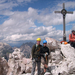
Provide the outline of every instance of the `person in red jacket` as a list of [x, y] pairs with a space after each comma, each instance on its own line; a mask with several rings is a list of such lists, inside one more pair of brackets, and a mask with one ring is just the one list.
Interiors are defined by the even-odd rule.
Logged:
[[72, 30], [72, 34], [69, 35], [69, 41], [71, 45], [71, 46], [75, 48], [75, 30]]

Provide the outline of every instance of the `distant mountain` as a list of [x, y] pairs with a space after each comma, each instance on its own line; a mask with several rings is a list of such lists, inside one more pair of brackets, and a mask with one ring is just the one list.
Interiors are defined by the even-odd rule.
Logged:
[[25, 42], [27, 43], [23, 43], [29, 45], [31, 47], [31, 49], [34, 44], [33, 42], [32, 42]]
[[12, 47], [9, 45], [5, 43], [0, 42], [0, 56], [2, 57], [6, 57], [4, 58], [8, 60], [9, 57], [9, 53], [12, 53], [13, 51]]
[[22, 51], [27, 59], [28, 58], [31, 56], [31, 52], [32, 46], [35, 44], [32, 42], [26, 42], [28, 43], [23, 43], [20, 48], [21, 49], [21, 53]]
[[[9, 59], [9, 53], [12, 53], [13, 52], [15, 48], [18, 48], [16, 47], [12, 48], [11, 46], [5, 43], [0, 42], [0, 56], [3, 57], [7, 60]], [[20, 47], [22, 53], [23, 52], [26, 58], [29, 58], [31, 56], [31, 52], [32, 46], [35, 44], [32, 42], [25, 42], [27, 43], [23, 43]]]

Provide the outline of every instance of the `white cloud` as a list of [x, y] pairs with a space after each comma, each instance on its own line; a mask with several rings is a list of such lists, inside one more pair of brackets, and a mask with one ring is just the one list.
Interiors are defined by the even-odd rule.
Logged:
[[0, 10], [13, 9], [11, 8], [19, 5], [17, 3], [9, 2], [7, 3], [1, 3], [0, 6]]
[[[29, 9], [28, 7], [28, 11], [20, 12], [17, 11], [13, 12], [14, 13], [10, 15], [9, 19], [4, 22], [0, 27], [0, 33], [1, 31], [3, 36], [4, 35], [3, 41], [9, 41], [7, 42], [11, 41], [15, 41], [26, 40], [33, 40], [37, 38], [37, 37], [41, 37], [43, 39], [46, 37], [51, 37], [56, 39], [59, 40], [62, 38], [63, 32], [61, 30], [57, 30], [50, 25], [53, 25], [62, 24], [62, 16], [58, 15], [55, 16], [54, 12], [53, 14], [49, 14], [43, 15], [45, 14], [42, 15], [38, 14], [38, 10], [34, 9], [30, 7]], [[44, 24], [45, 25], [49, 25], [46, 27], [43, 26], [37, 27], [34, 22], [36, 21], [34, 20], [38, 20], [38, 22], [40, 22]]]
[[19, 2], [31, 2], [31, 0], [16, 0]]
[[75, 11], [73, 11], [73, 14], [67, 14], [66, 17], [66, 22], [68, 23], [74, 21], [75, 21], [75, 16], [74, 18], [75, 14]]
[[[56, 29], [51, 26], [47, 27], [42, 26], [44, 27], [35, 28], [35, 30], [30, 34], [14, 34], [6, 36], [6, 38], [2, 40], [10, 42], [8, 41], [18, 41], [29, 40], [33, 40], [39, 37], [42, 39], [44, 39], [46, 37], [50, 37], [54, 38], [58, 40], [60, 38], [62, 38], [62, 33], [61, 35], [62, 31], [60, 30], [54, 30]], [[46, 33], [45, 34], [45, 32], [46, 32]]]
[[66, 8], [75, 8], [75, 1], [70, 1], [65, 3], [66, 5], [65, 4]]
[[0, 10], [2, 11], [6, 10], [10, 10], [14, 7], [16, 7], [22, 4], [24, 5], [28, 3], [32, 2], [32, 0], [0, 0]]
[[[64, 4], [65, 2], [65, 8], [73, 8], [71, 9], [75, 8], [75, 1], [68, 1], [66, 2], [65, 0]], [[59, 8], [63, 8], [63, 4], [61, 3], [59, 3], [58, 6]]]

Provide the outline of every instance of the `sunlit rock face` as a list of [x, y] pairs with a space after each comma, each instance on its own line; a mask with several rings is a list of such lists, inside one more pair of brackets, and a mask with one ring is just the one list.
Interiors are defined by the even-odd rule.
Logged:
[[[65, 44], [67, 45], [61, 44], [57, 40], [50, 38], [46, 38], [47, 42], [47, 45], [50, 51], [50, 54], [48, 58], [49, 58], [48, 67], [47, 71], [46, 72], [44, 75], [75, 75], [75, 49], [74, 48], [69, 45], [71, 44]], [[32, 65], [32, 61], [30, 57], [29, 59], [24, 57], [24, 54], [19, 50], [21, 49], [16, 48], [13, 53], [9, 55], [8, 66], [9, 64], [9, 70], [7, 75], [31, 75]], [[41, 65], [41, 71], [44, 67], [43, 62], [44, 62], [42, 58]], [[35, 75], [37, 75], [37, 68], [36, 66]]]
[[[9, 70], [7, 75], [20, 75], [24, 73], [26, 73], [26, 71], [31, 67], [27, 67], [28, 63], [32, 62], [31, 61], [31, 59], [27, 59], [25, 58], [23, 53], [21, 52], [19, 48], [16, 48], [13, 53], [9, 55], [8, 66], [9, 64]], [[30, 64], [30, 66], [31, 66], [31, 65]]]
[[[75, 75], [75, 49], [74, 48], [69, 45], [71, 44], [65, 44], [67, 45], [61, 44], [55, 40], [54, 40], [50, 38], [46, 38], [47, 42], [48, 40], [48, 47], [50, 47], [49, 45], [53, 45], [51, 47], [55, 47], [51, 49], [52, 48], [48, 48], [50, 49], [50, 55], [48, 67], [50, 67], [50, 68], [52, 75]], [[53, 42], [54, 42], [54, 43], [53, 44]], [[57, 46], [59, 47], [56, 47]]]

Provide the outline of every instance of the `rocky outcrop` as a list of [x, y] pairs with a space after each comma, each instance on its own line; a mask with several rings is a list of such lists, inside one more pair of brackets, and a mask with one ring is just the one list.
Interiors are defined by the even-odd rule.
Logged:
[[[67, 45], [61, 44], [59, 44], [61, 43], [53, 39], [49, 38], [47, 39], [46, 37], [46, 39], [48, 42], [47, 46], [49, 47], [50, 51], [49, 60], [48, 64], [48, 68], [45, 74], [43, 75], [75, 75], [75, 49], [74, 48], [69, 45], [71, 44], [65, 44]], [[31, 75], [32, 65], [32, 63], [31, 58], [27, 59], [29, 58], [25, 58], [23, 54], [20, 50], [21, 49], [17, 49], [17, 47], [12, 54], [10, 54], [8, 63], [9, 67], [9, 70], [7, 75]], [[43, 63], [43, 58], [42, 60], [41, 67], [41, 71], [42, 71], [44, 67], [42, 63]], [[37, 74], [37, 69], [36, 67], [35, 75]], [[57, 46], [59, 47], [56, 47]]]
[[[71, 44], [65, 44], [67, 45], [61, 44], [60, 43], [57, 50], [57, 48], [53, 50], [54, 49], [51, 50], [50, 48], [51, 54], [50, 52], [51, 58], [49, 60], [49, 64], [48, 65], [51, 71], [52, 75], [73, 75], [74, 74], [75, 75], [75, 49], [74, 48], [69, 45]], [[49, 37], [48, 39], [50, 40]], [[48, 43], [49, 44], [49, 40]], [[49, 46], [50, 45], [48, 45], [48, 46]], [[54, 45], [53, 46], [54, 48]]]
[[53, 50], [61, 48], [60, 47], [60, 42], [52, 38], [48, 38], [47, 36], [46, 41], [47, 39], [47, 45], [49, 49], [49, 50]]
[[1, 58], [0, 56], [0, 75], [7, 75], [8, 69], [9, 68], [8, 65], [7, 61], [3, 58], [5, 57]]
[[[13, 53], [9, 55], [8, 66], [9, 64], [9, 70], [7, 75], [20, 75], [27, 72], [30, 67], [29, 68], [29, 64], [31, 63], [31, 60], [30, 59], [26, 59], [24, 56], [24, 55], [20, 50], [19, 48], [16, 48]], [[27, 67], [27, 65], [28, 65], [28, 66]]]

